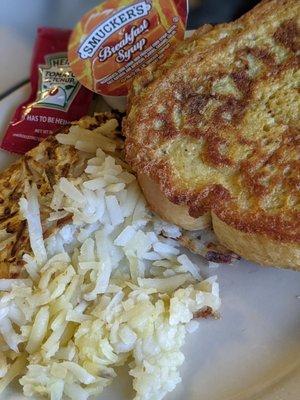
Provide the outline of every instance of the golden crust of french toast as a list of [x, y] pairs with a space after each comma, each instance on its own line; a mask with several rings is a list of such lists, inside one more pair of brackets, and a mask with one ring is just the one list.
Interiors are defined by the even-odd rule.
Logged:
[[[143, 69], [135, 79], [130, 89], [128, 100], [129, 105], [132, 97], [135, 96], [135, 101], [140, 92], [152, 82], [165, 74], [169, 70], [185, 63], [186, 58], [190, 56], [194, 53], [198, 53], [199, 60], [204, 58], [206, 53], [210, 52], [212, 46], [240, 32], [244, 29], [248, 19], [248, 13], [234, 23], [223, 23], [215, 26], [208, 24], [206, 24], [197, 29], [191, 36], [187, 38], [181, 43], [177, 44], [173, 51], [163, 63], [158, 66], [154, 63]], [[271, 0], [264, 0], [260, 3], [265, 3]]]
[[[52, 210], [50, 206], [53, 193], [53, 187], [61, 177], [74, 178], [82, 174], [86, 166], [87, 154], [71, 146], [59, 143], [54, 136], [50, 136], [0, 174], [0, 278], [15, 278], [19, 276], [22, 270], [24, 253], [31, 254], [27, 224], [20, 210], [19, 203], [20, 198], [25, 195], [25, 182], [36, 183], [39, 194], [40, 209], [44, 238], [47, 238], [72, 220], [72, 214], [52, 223], [46, 220]], [[110, 113], [103, 113], [92, 117], [84, 117], [75, 124], [87, 129], [95, 129], [115, 116]], [[66, 127], [57, 133], [67, 133], [70, 127]]]
[[[127, 119], [124, 125], [127, 159], [136, 171], [145, 174], [159, 184], [160, 190], [171, 202], [188, 207], [190, 216], [197, 218], [210, 210], [226, 224], [244, 233], [262, 235], [280, 243], [300, 244], [300, 160], [299, 114], [300, 110], [299, 87], [299, 23], [300, 3], [295, 0], [271, 0], [260, 4], [241, 19], [226, 26], [227, 35], [211, 44], [209, 49], [201, 47], [201, 34], [194, 39], [194, 52], [189, 52], [187, 57], [175, 56], [171, 67], [159, 67], [145, 79], [138, 78], [132, 89]], [[216, 28], [209, 29], [203, 34], [207, 38], [203, 42], [209, 42], [208, 37]]]

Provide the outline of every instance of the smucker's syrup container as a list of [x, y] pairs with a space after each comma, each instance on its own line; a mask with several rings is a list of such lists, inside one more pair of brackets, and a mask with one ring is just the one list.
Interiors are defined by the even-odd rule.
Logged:
[[73, 72], [80, 83], [92, 91], [103, 96], [107, 103], [113, 108], [123, 112], [126, 108], [126, 98], [131, 81], [142, 69], [151, 64], [163, 61], [176, 43], [184, 38], [187, 13], [187, 5], [186, 0], [145, 0], [141, 1], [115, 0], [110, 0], [92, 9], [82, 17], [73, 30], [69, 44], [68, 55], [70, 65]]

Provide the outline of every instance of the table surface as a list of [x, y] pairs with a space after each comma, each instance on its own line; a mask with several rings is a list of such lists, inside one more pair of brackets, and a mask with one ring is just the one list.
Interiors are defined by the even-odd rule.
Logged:
[[36, 34], [36, 30], [38, 26], [49, 26], [65, 28], [72, 28], [84, 13], [101, 2], [98, 0], [1, 0], [0, 27], [0, 66], [0, 96], [13, 87], [28, 78], [33, 45]]

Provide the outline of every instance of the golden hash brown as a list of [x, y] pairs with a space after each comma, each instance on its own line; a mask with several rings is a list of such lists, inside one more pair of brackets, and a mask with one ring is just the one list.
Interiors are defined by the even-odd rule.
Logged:
[[[188, 57], [183, 57], [181, 50], [173, 55], [170, 69], [167, 64], [144, 73], [135, 81], [130, 97], [130, 106], [124, 128], [126, 139], [126, 155], [128, 161], [137, 172], [146, 174], [158, 183], [165, 196], [175, 204], [188, 205], [190, 216], [199, 217], [209, 210], [227, 224], [244, 232], [261, 234], [282, 242], [300, 243], [300, 146], [299, 123], [300, 104], [299, 91], [299, 26], [300, 2], [295, 0], [272, 0], [263, 2], [239, 20], [225, 26], [226, 35], [221, 35], [221, 27], [209, 28], [201, 35], [196, 35], [188, 44], [193, 43], [193, 51], [188, 51]], [[208, 49], [200, 43], [211, 43]]]
[[[50, 204], [53, 193], [53, 187], [61, 177], [76, 178], [85, 170], [87, 154], [77, 150], [72, 146], [61, 144], [56, 140], [55, 136], [50, 136], [8, 168], [0, 174], [0, 278], [15, 278], [20, 275], [24, 263], [22, 259], [24, 253], [31, 254], [27, 224], [22, 215], [19, 208], [19, 200], [25, 193], [25, 181], [36, 182], [39, 193], [40, 210], [44, 236], [46, 238], [55, 233], [72, 219], [71, 215], [54, 222], [46, 221], [51, 211]], [[75, 123], [86, 129], [94, 129], [101, 125], [109, 119], [114, 118], [112, 113], [103, 113], [93, 117], [86, 117]], [[59, 133], [67, 133], [70, 127], [66, 127]]]

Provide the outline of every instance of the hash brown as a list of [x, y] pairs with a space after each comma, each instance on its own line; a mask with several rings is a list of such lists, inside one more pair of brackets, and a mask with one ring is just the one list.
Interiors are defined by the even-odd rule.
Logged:
[[[44, 238], [49, 237], [72, 220], [72, 214], [54, 222], [46, 221], [51, 211], [50, 205], [53, 193], [53, 186], [57, 184], [61, 177], [74, 178], [81, 175], [85, 168], [88, 154], [78, 150], [72, 146], [59, 143], [54, 135], [49, 137], [14, 163], [0, 174], [0, 278], [15, 278], [21, 275], [23, 263], [23, 253], [31, 254], [31, 250], [27, 225], [20, 210], [19, 203], [20, 198], [26, 194], [26, 182], [36, 183], [39, 194], [40, 209]], [[86, 129], [95, 129], [116, 116], [111, 113], [102, 113], [91, 117], [85, 117], [74, 124]], [[70, 127], [65, 127], [58, 133], [67, 133]]]

